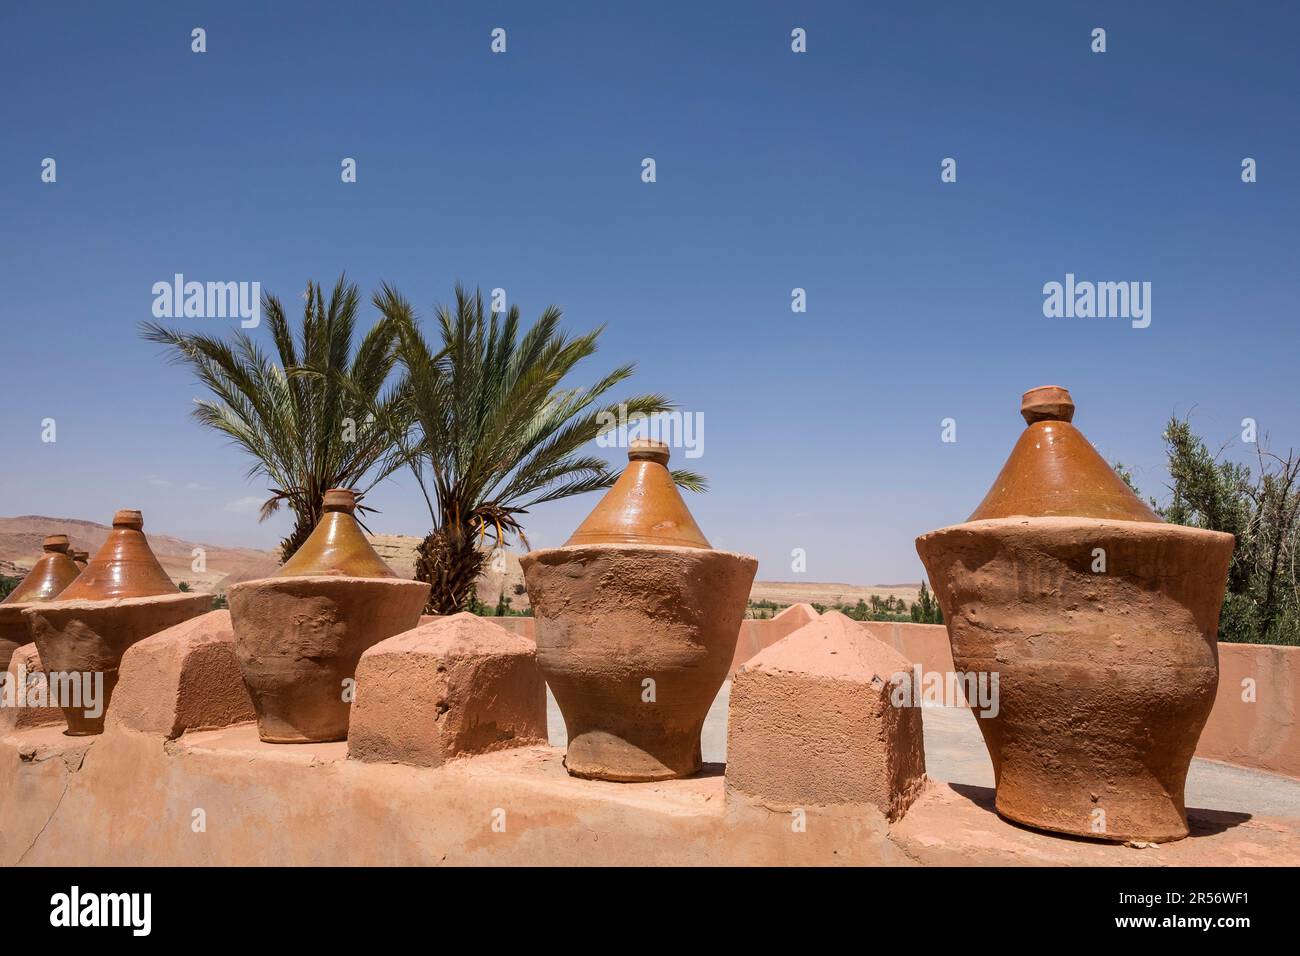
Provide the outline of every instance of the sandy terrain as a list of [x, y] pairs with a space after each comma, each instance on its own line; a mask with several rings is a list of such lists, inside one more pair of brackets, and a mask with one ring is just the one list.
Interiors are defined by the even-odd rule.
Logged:
[[[273, 553], [256, 549], [230, 548], [202, 544], [146, 531], [151, 546], [163, 567], [175, 582], [188, 582], [194, 591], [222, 592], [231, 584], [264, 576], [274, 571], [278, 563]], [[83, 520], [39, 516], [0, 518], [0, 574], [25, 573], [40, 556], [44, 535], [59, 533], [67, 534], [74, 549], [86, 550], [93, 556], [103, 544], [111, 527]], [[204, 548], [204, 571], [194, 571], [194, 548]]]
[[861, 598], [869, 603], [871, 595], [901, 598], [909, 604], [917, 599], [920, 582], [913, 584], [862, 585], [837, 583], [756, 581], [751, 590], [751, 601], [771, 601], [782, 604], [804, 603], [815, 603], [829, 606], [839, 603], [853, 605]]
[[[232, 584], [268, 575], [279, 565], [275, 553], [263, 550], [205, 545], [147, 531], [149, 541], [160, 562], [175, 582], [187, 582], [195, 591], [223, 592]], [[24, 575], [41, 553], [42, 539], [46, 534], [67, 533], [74, 547], [94, 554], [105, 540], [110, 527], [89, 521], [38, 516], [0, 518], [0, 574]], [[831, 605], [839, 602], [851, 605], [874, 594], [900, 597], [909, 602], [916, 600], [918, 585], [854, 585], [837, 583], [756, 581], [750, 594], [753, 601], [769, 600], [784, 605], [803, 602]], [[506, 551], [503, 559], [491, 557], [477, 587], [480, 601], [494, 606], [503, 590], [515, 611], [529, 608], [518, 552]], [[418, 537], [403, 535], [371, 535], [370, 540], [378, 553], [400, 575], [413, 578]], [[192, 567], [194, 549], [202, 547], [206, 553], [206, 571], [197, 573]]]

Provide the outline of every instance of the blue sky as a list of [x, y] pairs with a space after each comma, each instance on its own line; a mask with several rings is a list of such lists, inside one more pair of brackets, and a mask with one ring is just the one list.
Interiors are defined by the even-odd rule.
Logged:
[[[2, 511], [107, 520], [116, 507], [142, 507], [149, 530], [218, 543], [271, 546], [286, 529], [237, 504], [265, 494], [240, 454], [188, 418], [196, 383], [136, 335], [161, 279], [257, 281], [296, 310], [307, 278], [329, 282], [343, 270], [368, 293], [381, 281], [394, 282], [426, 316], [462, 282], [504, 289], [530, 319], [555, 302], [573, 331], [608, 324], [585, 381], [628, 359], [639, 364], [627, 392], [664, 391], [705, 421], [704, 456], [689, 464], [708, 475], [713, 490], [687, 499], [713, 545], [758, 555], [761, 579], [791, 581], [790, 550], [807, 550], [806, 580], [886, 583], [920, 579], [914, 536], [965, 518], [984, 494], [1018, 434], [1020, 392], [1050, 382], [1073, 390], [1079, 425], [1107, 458], [1125, 460], [1153, 493], [1164, 485], [1160, 428], [1171, 413], [1187, 413], [1213, 445], [1235, 438], [1249, 415], [1280, 449], [1297, 443], [1296, 333], [1300, 207], [1298, 8], [1288, 3], [757, 3], [65, 4], [4, 6], [0, 134], [0, 379], [4, 384]], [[1070, 272], [1087, 281], [1151, 281], [1153, 322], [1044, 317], [1042, 286]], [[401, 474], [372, 493], [375, 531], [422, 533], [429, 520], [413, 481]], [[527, 527], [535, 544], [558, 545], [596, 501], [578, 499], [540, 507]], [[220, 332], [231, 320], [190, 318], [177, 326]], [[1258, 160], [1258, 183], [1241, 183], [1242, 157]], [[341, 183], [341, 158], [357, 159], [358, 182]], [[488, 51], [492, 28], [507, 30], [507, 53]], [[189, 51], [193, 27], [206, 28], [208, 53]], [[807, 29], [807, 54], [790, 52], [792, 28]], [[40, 182], [42, 158], [57, 159], [57, 183]], [[808, 312], [791, 313], [792, 288], [807, 289]], [[957, 159], [957, 183], [939, 182], [944, 157]], [[1107, 53], [1090, 52], [1090, 31], [1107, 29]], [[656, 159], [657, 183], [641, 182], [642, 158]], [[45, 417], [57, 420], [57, 442], [40, 441]], [[940, 441], [945, 417], [957, 420], [957, 442]]]

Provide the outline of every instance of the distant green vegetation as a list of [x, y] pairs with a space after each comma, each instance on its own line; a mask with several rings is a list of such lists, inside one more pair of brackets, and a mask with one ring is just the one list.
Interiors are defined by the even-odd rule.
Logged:
[[532, 617], [532, 610], [515, 610], [511, 608], [511, 598], [502, 594], [495, 605], [489, 605], [479, 601], [476, 594], [470, 597], [466, 610], [479, 616], [492, 617]]
[[13, 577], [0, 575], [0, 600], [6, 598], [18, 585], [23, 580], [19, 577]]
[[[890, 596], [871, 595], [870, 600], [860, 599], [854, 604], [836, 603], [829, 606], [814, 602], [810, 605], [821, 614], [829, 610], [838, 611], [856, 621], [888, 621], [936, 624], [943, 624], [942, 613], [927, 584], [923, 581], [916, 601], [908, 603], [901, 598]], [[790, 605], [766, 600], [756, 601], [750, 600], [748, 604], [748, 617], [755, 619], [769, 619]]]

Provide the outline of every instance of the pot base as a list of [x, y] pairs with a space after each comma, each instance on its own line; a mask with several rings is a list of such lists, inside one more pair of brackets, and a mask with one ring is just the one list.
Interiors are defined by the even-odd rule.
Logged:
[[700, 771], [703, 765], [697, 728], [693, 735], [652, 752], [613, 734], [601, 731], [588, 731], [569, 741], [563, 765], [571, 775], [585, 779], [604, 780], [619, 782], [653, 782], [689, 776]]

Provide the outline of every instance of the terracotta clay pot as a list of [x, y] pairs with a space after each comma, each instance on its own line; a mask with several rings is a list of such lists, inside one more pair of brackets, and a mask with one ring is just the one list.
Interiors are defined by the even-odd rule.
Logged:
[[89, 552], [82, 550], [75, 550], [70, 553], [73, 561], [79, 572], [85, 569], [89, 561]]
[[535, 619], [539, 665], [563, 714], [569, 737], [564, 766], [575, 776], [616, 781], [650, 781], [690, 775], [701, 768], [700, 734], [706, 714], [727, 675], [757, 563], [753, 557], [711, 549], [690, 515], [667, 470], [668, 448], [657, 443], [633, 442], [627, 469], [564, 547], [532, 551], [521, 560]]
[[67, 724], [66, 734], [73, 736], [97, 735], [103, 733], [105, 717], [120, 675], [121, 658], [132, 645], [152, 635], [213, 609], [211, 594], [176, 593], [149, 597], [65, 601], [28, 605], [23, 612], [51, 687], [66, 686], [71, 678], [79, 681], [85, 695], [84, 675], [91, 675], [90, 680], [102, 680], [102, 691], [96, 713], [89, 712], [86, 699], [59, 702]]
[[352, 683], [361, 654], [375, 643], [417, 626], [431, 587], [427, 583], [399, 579], [374, 551], [355, 520], [356, 493], [345, 489], [331, 489], [324, 495], [325, 515], [295, 555], [272, 577], [233, 585], [228, 593], [237, 657], [256, 712], [260, 739], [274, 743], [326, 742], [347, 739]]
[[1188, 835], [1183, 786], [1196, 743], [1213, 705], [1218, 676], [1217, 627], [1233, 545], [1232, 535], [1164, 523], [1136, 496], [1071, 423], [1075, 406], [1066, 390], [1051, 385], [1027, 392], [1021, 406], [1028, 426], [985, 499], [967, 522], [918, 537], [917, 547], [943, 611], [957, 671], [998, 675], [994, 707], [972, 706], [995, 768], [997, 813], [1013, 821], [1046, 830], [1112, 841], [1166, 842]]
[[178, 593], [178, 589], [159, 563], [149, 546], [143, 531], [142, 512], [123, 508], [115, 513], [111, 530], [104, 544], [73, 583], [60, 596], [60, 600], [103, 600], [115, 598], [135, 598]]
[[102, 704], [97, 715], [89, 715], [84, 705], [61, 705], [71, 735], [102, 734], [106, 711], [118, 679], [118, 670], [123, 653], [137, 641], [211, 609], [211, 594], [181, 594], [154, 557], [144, 535], [141, 512], [133, 510], [118, 510], [107, 540], [79, 576], [51, 602], [30, 605], [22, 612], [52, 686], [67, 685], [69, 677], [102, 674]]
[[19, 646], [31, 642], [22, 610], [31, 603], [52, 600], [71, 584], [80, 573], [69, 554], [69, 543], [66, 534], [46, 535], [43, 544], [43, 553], [19, 584], [0, 604], [0, 672], [7, 668], [13, 653]]

